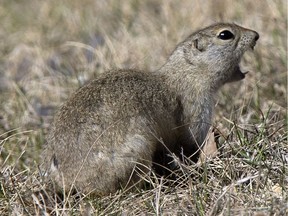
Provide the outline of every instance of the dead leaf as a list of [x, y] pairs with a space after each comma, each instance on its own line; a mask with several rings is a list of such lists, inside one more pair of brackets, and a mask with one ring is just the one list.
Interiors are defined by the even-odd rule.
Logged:
[[211, 128], [210, 128], [208, 133], [206, 137], [205, 143], [201, 151], [200, 156], [198, 162], [198, 163], [202, 163], [204, 161], [208, 158], [215, 157], [218, 153], [217, 145], [215, 141], [215, 135]]

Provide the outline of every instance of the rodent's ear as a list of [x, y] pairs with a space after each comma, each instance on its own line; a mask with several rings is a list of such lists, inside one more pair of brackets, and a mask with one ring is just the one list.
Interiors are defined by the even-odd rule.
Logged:
[[196, 49], [201, 52], [205, 51], [206, 50], [208, 45], [208, 41], [207, 41], [206, 37], [202, 36], [201, 37], [193, 38], [192, 41], [192, 46], [193, 46], [192, 48]]
[[199, 39], [195, 39], [191, 42], [193, 42], [194, 49], [195, 48], [200, 51], [200, 52], [205, 51], [203, 46], [204, 45], [200, 43]]
[[208, 46], [208, 41], [204, 39], [206, 38], [196, 37], [192, 37], [194, 38], [189, 38], [184, 44], [184, 52], [186, 59], [187, 60], [191, 63], [193, 64], [194, 60], [195, 62], [195, 57], [206, 50]]

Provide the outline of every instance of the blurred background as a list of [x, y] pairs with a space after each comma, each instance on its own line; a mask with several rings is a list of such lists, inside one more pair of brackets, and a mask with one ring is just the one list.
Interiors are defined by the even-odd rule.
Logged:
[[[276, 215], [284, 215], [287, 210], [287, 135], [287, 0], [180, 0], [48, 0], [0, 0], [0, 215], [26, 215], [32, 207], [33, 216], [38, 210], [38, 205], [47, 213], [35, 196], [31, 202], [25, 203], [26, 197], [31, 198], [32, 192], [44, 187], [40, 178], [38, 168], [41, 150], [46, 141], [45, 137], [57, 108], [78, 88], [101, 73], [113, 68], [133, 68], [152, 71], [157, 69], [163, 64], [176, 45], [196, 30], [217, 22], [231, 22], [256, 31], [261, 35], [254, 50], [245, 54], [241, 66], [243, 71], [250, 71], [244, 80], [224, 86], [219, 93], [213, 125], [215, 129], [226, 141], [219, 146], [220, 156], [209, 160], [209, 166], [203, 168], [206, 172], [195, 174], [195, 179], [190, 179], [190, 174], [198, 170], [192, 167], [187, 173], [190, 181], [185, 181], [176, 189], [178, 193], [161, 191], [162, 182], [146, 192], [121, 198], [117, 195], [103, 199], [98, 204], [98, 200], [88, 200], [94, 203], [94, 212], [98, 215], [119, 212], [135, 215], [143, 214], [156, 215], [165, 210], [168, 214], [183, 215], [214, 215], [222, 211], [223, 215], [234, 215], [230, 208], [255, 211], [263, 207], [271, 210], [269, 215], [275, 215], [275, 206], [283, 204], [282, 212]], [[206, 214], [211, 207], [216, 213]], [[81, 208], [76, 209], [71, 203], [71, 209], [80, 212]], [[56, 214], [62, 211], [56, 204]]]

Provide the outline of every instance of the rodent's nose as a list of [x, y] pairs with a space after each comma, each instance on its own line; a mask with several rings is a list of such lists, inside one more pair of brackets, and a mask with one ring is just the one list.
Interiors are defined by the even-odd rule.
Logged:
[[258, 40], [260, 36], [259, 35], [256, 31], [254, 31], [255, 35], [255, 41], [257, 41]]

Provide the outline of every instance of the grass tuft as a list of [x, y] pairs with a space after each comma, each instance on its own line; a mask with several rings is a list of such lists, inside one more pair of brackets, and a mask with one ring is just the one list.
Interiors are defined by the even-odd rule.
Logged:
[[[287, 78], [287, 0], [255, 1], [245, 0], [231, 4], [229, 0], [204, 1], [200, 0], [186, 0], [178, 1], [164, 0], [130, 1], [120, 2], [116, 0], [98, 1], [87, 0], [63, 1], [14, 1], [4, 0], [0, 6], [0, 165], [0, 215], [174, 215], [288, 215], [288, 205]], [[180, 164], [174, 180], [156, 177], [153, 173], [149, 176], [143, 176], [147, 184], [146, 188], [133, 191], [121, 191], [102, 198], [95, 198], [83, 194], [58, 197], [43, 180], [39, 171], [40, 153], [50, 124], [57, 108], [70, 94], [89, 80], [112, 68], [139, 68], [145, 70], [155, 70], [161, 66], [175, 46], [193, 31], [217, 21], [229, 21], [259, 31], [260, 37], [254, 52], [245, 54], [242, 64], [244, 70], [250, 71], [244, 81], [225, 86], [219, 94], [214, 121], [214, 129], [220, 134], [217, 143], [219, 152], [216, 157], [207, 158], [204, 162], [190, 165]]]

